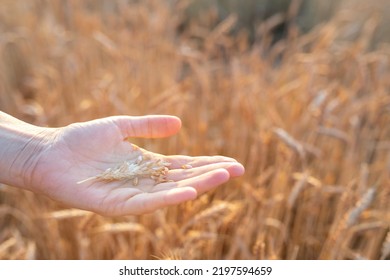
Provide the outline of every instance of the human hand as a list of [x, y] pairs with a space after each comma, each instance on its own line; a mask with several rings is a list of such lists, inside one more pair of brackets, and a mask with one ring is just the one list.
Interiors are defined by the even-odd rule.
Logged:
[[[234, 177], [242, 175], [244, 171], [243, 166], [231, 158], [219, 156], [206, 156], [194, 157], [178, 155], [172, 156], [166, 156], [137, 149], [129, 141], [135, 137], [153, 138], [166, 137], [174, 134], [181, 128], [181, 123], [178, 118], [170, 116], [154, 116], [134, 117], [119, 116], [100, 119], [82, 123], [75, 123], [62, 128], [51, 129], [51, 139], [39, 155], [28, 182], [34, 190], [42, 193], [69, 206], [92, 211], [105, 215], [114, 216], [130, 214], [141, 214], [150, 212], [160, 208], [194, 199], [199, 195], [216, 187]], [[88, 179], [102, 173], [109, 168], [116, 167], [125, 161], [139, 156], [140, 151], [169, 163], [169, 169], [166, 175], [167, 182], [157, 183], [148, 178], [140, 178], [135, 185], [131, 181], [117, 180], [113, 181]], [[182, 166], [191, 166], [191, 169], [183, 169]]]

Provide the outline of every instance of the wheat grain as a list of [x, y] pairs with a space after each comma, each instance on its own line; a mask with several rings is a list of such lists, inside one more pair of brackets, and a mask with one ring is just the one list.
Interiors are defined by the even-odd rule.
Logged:
[[185, 164], [180, 167], [183, 169], [189, 169], [193, 168], [192, 165], [188, 164]]
[[154, 156], [144, 153], [143, 153], [134, 160], [127, 160], [123, 162], [119, 165], [115, 167], [106, 169], [104, 172], [95, 176], [87, 178], [87, 179], [77, 182], [79, 184], [92, 180], [109, 181], [131, 181], [134, 186], [138, 186], [140, 178], [149, 178], [154, 180], [156, 184], [168, 181], [166, 177], [170, 163], [165, 161], [160, 158], [152, 157]]
[[331, 137], [338, 139], [346, 143], [348, 143], [350, 142], [349, 135], [345, 132], [339, 129], [331, 127], [327, 127], [321, 126], [317, 129], [317, 133]]
[[181, 230], [184, 232], [193, 225], [202, 221], [206, 220], [210, 220], [215, 218], [227, 212], [232, 211], [234, 210], [235, 206], [233, 203], [221, 202], [220, 202], [204, 210], [196, 215], [183, 226]]
[[305, 150], [302, 144], [300, 143], [295, 139], [288, 133], [284, 130], [280, 128], [275, 128], [273, 131], [287, 146], [291, 148], [295, 151], [297, 152], [301, 159], [304, 159], [305, 157]]
[[206, 240], [215, 240], [218, 238], [218, 234], [217, 234], [213, 232], [209, 232], [194, 230], [190, 230], [186, 235], [186, 243], [197, 242], [197, 241]]

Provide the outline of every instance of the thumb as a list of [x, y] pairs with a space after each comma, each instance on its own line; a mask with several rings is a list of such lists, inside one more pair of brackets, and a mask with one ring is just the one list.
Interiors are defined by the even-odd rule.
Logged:
[[150, 115], [146, 116], [133, 117], [129, 116], [122, 116], [114, 117], [113, 121], [120, 129], [124, 137], [124, 138], [129, 137], [156, 138], [166, 137], [175, 134], [180, 130], [181, 126], [181, 121], [178, 117], [166, 115]]

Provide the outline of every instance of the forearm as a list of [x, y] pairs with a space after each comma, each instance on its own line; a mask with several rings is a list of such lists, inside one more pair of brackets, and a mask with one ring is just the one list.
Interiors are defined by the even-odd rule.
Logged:
[[0, 111], [0, 183], [3, 183], [18, 187], [30, 189], [29, 182], [40, 153], [45, 147], [46, 142], [45, 137], [45, 128], [34, 126], [19, 120]]

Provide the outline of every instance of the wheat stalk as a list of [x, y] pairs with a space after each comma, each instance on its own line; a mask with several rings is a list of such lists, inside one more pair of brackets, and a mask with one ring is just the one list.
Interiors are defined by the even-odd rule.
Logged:
[[382, 246], [381, 253], [381, 260], [385, 260], [390, 254], [390, 230], [387, 234]]

